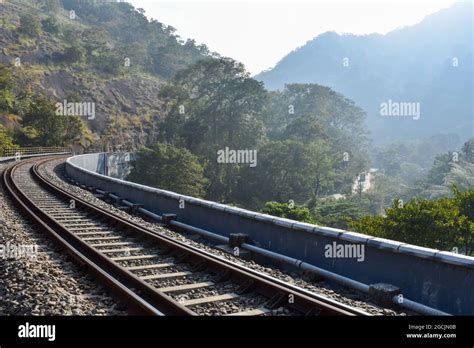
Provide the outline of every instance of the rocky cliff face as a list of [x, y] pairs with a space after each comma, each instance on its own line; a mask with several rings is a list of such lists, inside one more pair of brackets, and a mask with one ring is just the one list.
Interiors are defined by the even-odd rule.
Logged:
[[[97, 2], [89, 8], [84, 8], [86, 2], [76, 1], [37, 1], [7, 0], [0, 3], [0, 64], [11, 66], [17, 87], [21, 91], [45, 96], [53, 103], [65, 101], [95, 104], [95, 118], [83, 120], [95, 135], [98, 146], [121, 146], [133, 148], [153, 140], [155, 124], [160, 116], [161, 103], [157, 96], [161, 85], [168, 77], [206, 54], [206, 50], [191, 43], [184, 44], [165, 26], [155, 21], [149, 22], [142, 13], [123, 3]], [[21, 17], [30, 14], [36, 17], [40, 24], [38, 35], [22, 35], [21, 30]], [[53, 18], [59, 29], [56, 33], [47, 31], [43, 21]], [[150, 37], [135, 38], [125, 37], [124, 33], [145, 30]], [[75, 9], [75, 18], [71, 19], [71, 9]], [[107, 16], [107, 12], [115, 12], [116, 16]], [[113, 141], [111, 134], [117, 136]], [[135, 30], [128, 28], [133, 25]]]

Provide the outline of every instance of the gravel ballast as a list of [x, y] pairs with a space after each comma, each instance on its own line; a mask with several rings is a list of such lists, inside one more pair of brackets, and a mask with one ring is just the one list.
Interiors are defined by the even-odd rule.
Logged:
[[[8, 197], [2, 181], [0, 189], [0, 243], [6, 251], [7, 245], [10, 250], [0, 257], [0, 268], [2, 272], [0, 279], [0, 315], [127, 315], [125, 305], [111, 295], [105, 288], [98, 284], [98, 281], [85, 270], [81, 269], [65, 252], [57, 247], [50, 239], [21, 216], [17, 208]], [[20, 257], [12, 252], [13, 248], [19, 250], [22, 245], [24, 250], [30, 250], [29, 254], [25, 252]], [[9, 164], [3, 162], [0, 166], [1, 173]]]

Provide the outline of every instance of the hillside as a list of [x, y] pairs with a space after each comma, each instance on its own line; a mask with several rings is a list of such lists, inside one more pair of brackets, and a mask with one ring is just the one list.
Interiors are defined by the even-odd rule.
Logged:
[[181, 69], [210, 54], [205, 46], [196, 46], [192, 40], [185, 42], [173, 34], [174, 29], [154, 20], [148, 21], [142, 11], [133, 8], [130, 4], [106, 1], [51, 0], [35, 1], [12, 0], [0, 3], [0, 63], [13, 68], [17, 90], [46, 96], [51, 102], [73, 101], [95, 103], [96, 114], [94, 119], [83, 119], [98, 138], [102, 133], [118, 132], [108, 129], [114, 123], [107, 120], [117, 120], [123, 127], [119, 131], [123, 136], [116, 142], [128, 147], [147, 142], [147, 137], [153, 133], [149, 131], [150, 121], [160, 117], [161, 104], [157, 97], [161, 84]]
[[[466, 139], [474, 133], [472, 105], [473, 86], [472, 55], [472, 2], [460, 3], [427, 17], [421, 22], [413, 26], [401, 28], [384, 35], [374, 34], [362, 36], [345, 35], [329, 32], [320, 35], [286, 56], [272, 69], [257, 75], [256, 79], [263, 81], [268, 89], [280, 89], [287, 83], [316, 83], [330, 87], [353, 100], [368, 113], [366, 124], [371, 133], [371, 137], [378, 143], [402, 139], [425, 137], [438, 133], [455, 133]], [[395, 102], [410, 102], [419, 103], [420, 116], [390, 117], [381, 115], [381, 104], [390, 101]]]

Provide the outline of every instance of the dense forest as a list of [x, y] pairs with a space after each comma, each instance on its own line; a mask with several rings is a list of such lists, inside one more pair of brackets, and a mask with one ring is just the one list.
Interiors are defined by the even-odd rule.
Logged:
[[[280, 90], [268, 91], [263, 83], [251, 77], [242, 64], [230, 58], [222, 57], [191, 40], [185, 42], [175, 35], [173, 28], [146, 18], [143, 11], [121, 2], [64, 0], [28, 2], [17, 0], [0, 5], [0, 40], [3, 49], [0, 58], [0, 150], [17, 146], [75, 146], [87, 151], [128, 150], [137, 152], [137, 158], [128, 180], [164, 189], [306, 222], [353, 230], [381, 237], [470, 254], [474, 247], [474, 140], [455, 134], [441, 134], [375, 145], [366, 125], [367, 113], [350, 99], [328, 87], [313, 83], [290, 83]], [[58, 115], [56, 102], [92, 102], [96, 108], [97, 118]], [[377, 168], [369, 189], [364, 189], [361, 183], [371, 168]]]

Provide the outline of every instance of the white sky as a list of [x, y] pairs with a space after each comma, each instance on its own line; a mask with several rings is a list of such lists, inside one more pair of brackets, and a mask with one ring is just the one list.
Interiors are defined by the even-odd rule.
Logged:
[[144, 9], [147, 16], [177, 29], [176, 33], [184, 39], [190, 38], [195, 39], [198, 44], [204, 43], [212, 50], [222, 55], [231, 57], [244, 63], [247, 68], [253, 75], [273, 66], [288, 53], [325, 31], [335, 31], [339, 33], [367, 34], [375, 32], [384, 33], [399, 27], [418, 23], [427, 15], [450, 6], [455, 0], [360, 0], [354, 1], [326, 0], [298, 1], [242, 0], [238, 2], [227, 0], [213, 0], [209, 1], [195, 0], [129, 0], [135, 7]]

